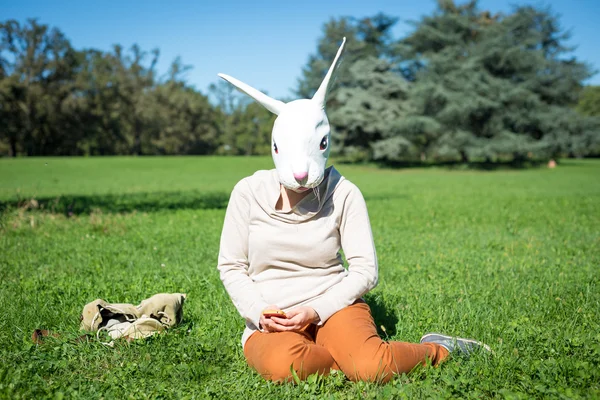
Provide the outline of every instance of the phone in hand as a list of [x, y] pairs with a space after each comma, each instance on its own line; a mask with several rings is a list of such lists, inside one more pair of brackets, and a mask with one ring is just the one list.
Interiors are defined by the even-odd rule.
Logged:
[[264, 309], [263, 314], [265, 317], [266, 318], [276, 317], [283, 318], [287, 318], [287, 317], [284, 311], [280, 310], [265, 310]]

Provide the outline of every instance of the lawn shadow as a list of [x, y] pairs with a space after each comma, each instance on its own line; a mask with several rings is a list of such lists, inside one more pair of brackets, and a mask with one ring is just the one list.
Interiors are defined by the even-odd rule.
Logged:
[[[548, 160], [534, 160], [527, 159], [523, 160], [503, 161], [494, 162], [488, 161], [475, 161], [471, 162], [451, 161], [430, 162], [410, 161], [399, 161], [377, 162], [374, 165], [380, 168], [394, 169], [431, 168], [443, 168], [451, 170], [480, 170], [484, 171], [503, 170], [517, 170], [534, 168], [538, 168], [547, 164]], [[356, 165], [362, 164], [345, 161], [337, 161], [341, 164]]]
[[61, 213], [68, 216], [91, 213], [98, 210], [109, 213], [144, 212], [152, 212], [164, 210], [191, 209], [225, 209], [230, 195], [224, 192], [177, 191], [173, 192], [154, 192], [122, 194], [72, 195], [66, 195], [13, 200], [0, 202], [0, 213], [13, 207], [27, 210], [34, 209], [52, 213]]
[[[396, 333], [396, 326], [398, 322], [398, 318], [395, 313], [386, 306], [382, 298], [375, 295], [367, 294], [364, 298], [366, 302], [369, 306], [377, 328], [378, 334], [384, 339], [394, 336]], [[385, 332], [382, 328], [382, 325], [385, 329]]]

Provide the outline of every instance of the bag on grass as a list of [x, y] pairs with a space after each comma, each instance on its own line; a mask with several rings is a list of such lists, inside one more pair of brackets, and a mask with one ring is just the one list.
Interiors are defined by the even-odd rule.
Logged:
[[181, 321], [183, 313], [183, 304], [186, 298], [186, 294], [178, 293], [161, 293], [144, 300], [137, 307], [131, 304], [109, 303], [101, 299], [95, 300], [85, 305], [80, 317], [81, 321], [80, 328], [87, 331], [97, 332], [97, 337], [102, 330], [107, 332], [112, 339], [125, 338], [131, 340], [149, 337], [168, 328], [173, 327]]

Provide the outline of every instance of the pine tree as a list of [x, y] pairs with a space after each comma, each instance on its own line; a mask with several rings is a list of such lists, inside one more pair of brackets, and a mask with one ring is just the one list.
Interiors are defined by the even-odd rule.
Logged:
[[354, 20], [345, 18], [327, 22], [316, 53], [304, 70], [298, 92], [307, 96], [317, 87], [337, 44], [336, 36], [343, 32], [350, 37], [348, 54], [338, 73], [338, 84], [328, 104], [330, 119], [336, 131], [335, 149], [353, 159], [369, 158], [383, 161], [446, 160], [473, 161], [520, 161], [530, 158], [541, 159], [563, 155], [584, 155], [600, 141], [600, 132], [594, 119], [586, 119], [571, 110], [581, 91], [583, 81], [590, 76], [590, 68], [571, 56], [572, 49], [564, 45], [570, 36], [562, 30], [556, 17], [549, 9], [522, 6], [505, 15], [479, 10], [477, 0], [457, 5], [453, 0], [440, 0], [436, 11], [431, 15], [423, 17], [408, 36], [396, 42], [392, 40], [389, 30], [396, 19], [380, 15], [377, 23], [364, 23], [370, 19]]
[[391, 158], [397, 153], [416, 152], [411, 142], [410, 131], [405, 123], [405, 119], [408, 114], [408, 104], [406, 100], [408, 89], [408, 82], [392, 70], [392, 65], [387, 61], [370, 56], [359, 60], [348, 68], [348, 80], [353, 84], [340, 88], [337, 92], [334, 101], [338, 106], [330, 113], [330, 119], [334, 129], [334, 151], [354, 161], [372, 158], [376, 159]]
[[325, 24], [323, 30], [323, 35], [319, 40], [316, 54], [310, 55], [307, 64], [302, 71], [302, 76], [298, 81], [298, 88], [296, 92], [299, 98], [311, 98], [319, 87], [331, 63], [335, 56], [342, 38], [346, 37], [346, 43], [343, 58], [338, 70], [335, 85], [329, 95], [334, 98], [335, 88], [353, 84], [349, 76], [349, 68], [358, 60], [369, 57], [381, 58], [387, 55], [392, 40], [391, 29], [396, 23], [397, 19], [381, 13], [374, 16], [358, 19], [347, 17], [332, 19]]
[[379, 153], [370, 145], [397, 132], [395, 122], [405, 113], [404, 106], [398, 101], [403, 99], [407, 90], [405, 81], [393, 71], [393, 65], [389, 62], [392, 39], [391, 30], [398, 19], [381, 13], [373, 16], [360, 19], [345, 17], [331, 20], [324, 25], [322, 38], [320, 38], [316, 54], [311, 55], [299, 81], [297, 93], [299, 97], [311, 98], [320, 85], [338, 49], [341, 38], [346, 37], [346, 47], [327, 104], [329, 119], [334, 130], [333, 141], [334, 151], [353, 161], [372, 158], [374, 152]]
[[433, 159], [488, 160], [521, 160], [528, 157], [545, 158], [573, 152], [576, 147], [573, 143], [584, 137], [591, 139], [590, 134], [584, 134], [586, 123], [568, 108], [576, 101], [583, 80], [590, 75], [588, 67], [568, 55], [571, 50], [563, 45], [569, 36], [559, 28], [558, 19], [547, 10], [527, 6], [516, 8], [512, 14], [502, 15], [479, 11], [476, 0], [459, 6], [448, 0], [439, 2], [439, 9], [434, 15], [423, 18], [413, 33], [402, 41], [404, 56], [413, 59], [411, 69], [416, 77], [410, 97], [416, 107], [417, 115], [437, 121], [439, 125], [437, 139], [423, 150]]

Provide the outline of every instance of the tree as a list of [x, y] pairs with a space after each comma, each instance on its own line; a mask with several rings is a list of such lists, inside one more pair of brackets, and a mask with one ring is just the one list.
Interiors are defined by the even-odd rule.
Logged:
[[324, 27], [324, 35], [320, 40], [316, 55], [311, 56], [299, 84], [298, 93], [307, 97], [316, 89], [333, 55], [339, 37], [343, 34], [349, 37], [348, 52], [338, 74], [338, 84], [328, 104], [330, 119], [336, 131], [335, 149], [355, 159], [369, 158], [383, 161], [422, 160], [496, 161], [554, 157], [565, 154], [582, 155], [586, 146], [597, 142], [598, 134], [593, 120], [584, 120], [570, 109], [577, 100], [584, 80], [591, 75], [588, 67], [571, 56], [572, 49], [564, 45], [569, 35], [561, 29], [556, 16], [547, 9], [527, 6], [517, 7], [509, 14], [495, 14], [478, 8], [477, 0], [457, 5], [453, 0], [440, 0], [436, 11], [417, 22], [413, 31], [403, 39], [394, 41], [389, 31], [396, 19], [382, 15], [360, 20], [345, 18], [329, 21]]
[[1, 117], [4, 125], [0, 129], [0, 136], [9, 141], [11, 156], [23, 151], [26, 155], [56, 154], [70, 154], [73, 144], [80, 139], [65, 133], [76, 121], [70, 113], [68, 102], [78, 93], [74, 83], [80, 61], [79, 55], [60, 31], [38, 24], [36, 20], [30, 20], [23, 26], [13, 19], [0, 24], [1, 47], [0, 52], [0, 77], [2, 81], [0, 85], [0, 98], [2, 102]]
[[235, 145], [237, 154], [250, 155], [267, 155], [271, 154], [271, 132], [276, 116], [257, 103], [251, 102], [235, 112], [232, 116], [234, 120], [232, 124], [234, 137], [236, 138]]
[[356, 161], [370, 158], [379, 159], [386, 158], [398, 152], [405, 153], [399, 147], [408, 146], [407, 151], [416, 152], [410, 141], [410, 131], [405, 123], [405, 119], [409, 113], [410, 106], [407, 100], [408, 88], [408, 82], [401, 76], [393, 71], [390, 62], [370, 56], [353, 63], [348, 70], [348, 77], [352, 84], [339, 89], [334, 99], [337, 106], [330, 114], [330, 119], [335, 132], [334, 139], [334, 151]]
[[151, 57], [149, 65], [143, 65], [148, 54], [137, 45], [133, 45], [128, 54], [123, 52], [122, 46], [116, 45], [113, 50], [113, 57], [116, 67], [115, 75], [118, 92], [118, 100], [125, 123], [124, 129], [127, 133], [126, 135], [130, 140], [130, 154], [140, 155], [145, 153], [145, 146], [150, 146], [151, 139], [148, 135], [153, 115], [149, 111], [149, 98], [147, 94], [155, 86], [156, 72], [155, 68], [159, 57], [159, 50], [155, 49], [151, 51]]
[[9, 79], [6, 77], [0, 80], [0, 141], [6, 141], [8, 145], [8, 149], [10, 157], [16, 157], [22, 151], [23, 145], [23, 129], [21, 117], [22, 111], [18, 104], [25, 97], [22, 86], [17, 83], [14, 79]]
[[219, 142], [218, 154], [243, 155], [263, 155], [270, 154], [271, 130], [276, 116], [260, 105], [252, 101], [245, 95], [240, 93], [231, 85], [224, 81], [220, 81], [210, 86], [211, 95], [216, 99], [218, 115], [217, 121]]
[[582, 90], [580, 97], [576, 106], [576, 110], [581, 114], [587, 116], [591, 116], [600, 117], [600, 86], [587, 86]]
[[[390, 33], [397, 19], [381, 13], [367, 18], [343, 17], [327, 21], [315, 53], [310, 55], [296, 89], [298, 97], [312, 98], [335, 55], [342, 37], [347, 37], [346, 51], [327, 105], [333, 131], [333, 150], [351, 160], [406, 161], [426, 160], [495, 161], [600, 154], [600, 124], [598, 87], [583, 88], [582, 82], [592, 74], [588, 66], [572, 57], [571, 48], [565, 45], [569, 37], [549, 9], [523, 6], [503, 15], [479, 9], [477, 1], [458, 4], [451, 0], [439, 0], [437, 10], [415, 23], [413, 31], [399, 41]], [[117, 44], [108, 52], [91, 49], [75, 50], [61, 31], [31, 20], [24, 24], [11, 20], [0, 24], [0, 153], [12, 155], [205, 154], [268, 154], [274, 116], [223, 81], [211, 86], [210, 93], [216, 105], [186, 83], [185, 74], [189, 67], [176, 58], [165, 78], [157, 76], [158, 49], [148, 52], [135, 45], [126, 50]]]
[[332, 143], [335, 152], [355, 161], [371, 158], [372, 154], [371, 144], [396, 131], [395, 122], [399, 116], [404, 114], [404, 107], [401, 103], [405, 97], [406, 86], [404, 80], [394, 72], [396, 67], [389, 62], [392, 39], [391, 30], [398, 19], [381, 13], [374, 16], [360, 19], [345, 17], [328, 21], [323, 27], [323, 35], [319, 40], [316, 54], [310, 55], [308, 63], [303, 69], [296, 93], [299, 97], [311, 98], [319, 87], [336, 54], [342, 37], [346, 37], [346, 45], [342, 61], [336, 74], [335, 83], [330, 91], [327, 105], [330, 122], [334, 131]]
[[[414, 77], [410, 98], [415, 106], [416, 114], [433, 127], [437, 122], [437, 131], [422, 149], [428, 157], [435, 159], [485, 160], [490, 161], [503, 159], [522, 160], [529, 156], [539, 158], [552, 157], [571, 152], [573, 138], [582, 136], [583, 122], [567, 108], [576, 101], [584, 79], [590, 76], [589, 68], [568, 55], [571, 50], [563, 44], [569, 35], [560, 29], [557, 18], [548, 10], [526, 6], [516, 8], [511, 14], [501, 15], [479, 10], [476, 0], [457, 6], [452, 0], [439, 1], [437, 11], [431, 16], [424, 17], [411, 34], [400, 42], [399, 50], [404, 58], [411, 60], [407, 68]], [[560, 131], [553, 122], [560, 119]]]
[[178, 58], [174, 61], [167, 77], [162, 80], [157, 77], [156, 66], [159, 55], [158, 49], [147, 53], [135, 44], [127, 51], [117, 44], [108, 52], [91, 49], [76, 51], [60, 31], [32, 20], [23, 26], [13, 20], [0, 24], [0, 150], [13, 155], [138, 154], [209, 154], [216, 148], [218, 113], [205, 96], [185, 84], [184, 75], [188, 68]]
[[[343, 59], [338, 69], [336, 81], [338, 88], [353, 84], [349, 77], [349, 68], [358, 60], [368, 57], [380, 58], [387, 56], [392, 41], [391, 30], [397, 21], [396, 18], [381, 13], [374, 16], [358, 19], [349, 17], [333, 18], [324, 25], [323, 35], [319, 40], [316, 54], [310, 55], [307, 64], [302, 71], [302, 76], [298, 81], [298, 88], [295, 93], [301, 98], [311, 98], [319, 87], [337, 52], [339, 44], [343, 37], [347, 38]], [[330, 97], [334, 97], [335, 87], [330, 93]]]
[[154, 131], [150, 135], [152, 148], [148, 151], [155, 154], [211, 154], [216, 149], [217, 141], [217, 112], [210, 104], [207, 97], [196, 91], [185, 83], [184, 75], [191, 67], [184, 65], [179, 58], [172, 63], [167, 81], [159, 83], [148, 95], [150, 99], [149, 114], [154, 116], [152, 126], [145, 128]]

